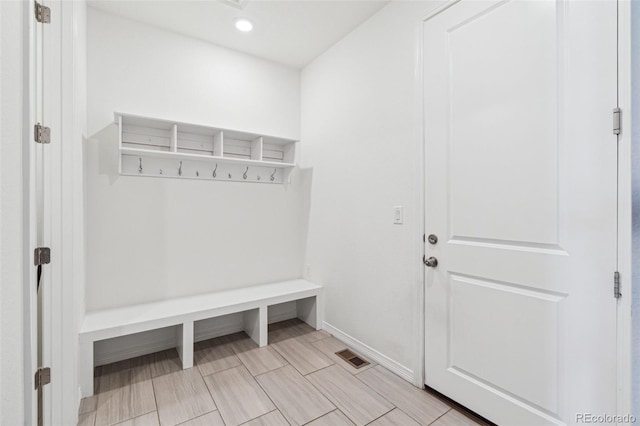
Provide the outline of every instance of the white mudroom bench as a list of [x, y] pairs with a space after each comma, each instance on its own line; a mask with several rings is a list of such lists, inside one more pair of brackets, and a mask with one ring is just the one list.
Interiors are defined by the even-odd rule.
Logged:
[[318, 331], [321, 327], [321, 314], [323, 310], [322, 286], [299, 279], [192, 296], [99, 311], [87, 312], [79, 335], [80, 355], [79, 371], [82, 397], [93, 395], [94, 343], [98, 341], [161, 328], [176, 326], [176, 346], [184, 369], [193, 367], [194, 329], [194, 322], [229, 314], [242, 313], [244, 330], [260, 347], [268, 345], [267, 322], [268, 307], [282, 303], [296, 301], [296, 316]]

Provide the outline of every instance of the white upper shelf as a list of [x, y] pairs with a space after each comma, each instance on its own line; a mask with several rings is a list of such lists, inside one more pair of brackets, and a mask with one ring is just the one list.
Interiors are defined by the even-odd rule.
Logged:
[[154, 118], [119, 112], [114, 112], [115, 122], [118, 125], [119, 117], [123, 117], [123, 122], [129, 125], [141, 127], [169, 130], [176, 124], [181, 131], [187, 133], [205, 135], [213, 135], [222, 130], [229, 139], [251, 141], [259, 137], [263, 138], [265, 144], [283, 145], [298, 142], [296, 139], [285, 138], [268, 135], [223, 128], [190, 123], [180, 122], [171, 120]]
[[295, 166], [295, 148], [297, 140], [234, 130], [115, 112], [115, 120], [119, 128], [119, 171], [122, 175], [227, 180], [268, 183], [281, 183], [288, 181], [291, 171]]

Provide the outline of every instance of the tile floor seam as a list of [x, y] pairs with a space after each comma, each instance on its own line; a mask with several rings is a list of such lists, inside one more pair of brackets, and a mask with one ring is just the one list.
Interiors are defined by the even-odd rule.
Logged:
[[[276, 406], [276, 409], [270, 411], [254, 418], [250, 419], [243, 423], [237, 426], [241, 426], [245, 425], [250, 422], [277, 411], [278, 412], [282, 415], [282, 414]], [[284, 419], [284, 414], [283, 417]], [[286, 422], [286, 417], [285, 420]]]
[[[274, 410], [264, 413], [256, 417], [250, 419], [243, 423], [251, 421], [268, 414], [274, 411], [278, 411], [277, 405], [273, 402], [271, 398], [263, 388], [260, 384], [244, 365], [240, 365], [231, 368], [243, 368], [247, 371], [248, 374], [259, 387], [265, 394], [269, 400], [273, 404]], [[205, 385], [218, 409], [220, 409], [220, 407], [213, 396], [212, 392], [207, 382], [205, 380]], [[221, 416], [223, 423], [227, 423], [222, 416], [222, 411], [220, 411]], [[211, 375], [207, 375], [207, 377], [211, 376], [215, 374], [222, 373], [222, 372], [215, 373]], [[225, 371], [231, 370], [231, 369], [223, 370]]]
[[[309, 374], [311, 374], [315, 372], [320, 371], [333, 365], [335, 365], [335, 362], [327, 357], [331, 363], [331, 364], [313, 371], [306, 373], [306, 374], [301, 371], [297, 368], [292, 363], [288, 361], [286, 357], [278, 348], [274, 346], [274, 350], [276, 350], [285, 360], [290, 365], [304, 377], [305, 376]], [[309, 346], [313, 347], [310, 343]]]
[[162, 424], [160, 418], [158, 404], [157, 400], [155, 384], [153, 378], [151, 380], [153, 394], [154, 398], [154, 402], [156, 407], [156, 411], [158, 419], [158, 425], [161, 426], [162, 426]]
[[196, 417], [194, 417], [177, 424], [172, 426], [179, 426], [196, 419], [206, 416], [220, 410], [214, 409], [216, 410], [213, 410], [203, 414]]
[[322, 371], [326, 369], [338, 365], [335, 363], [332, 364], [313, 371], [306, 374], [299, 373], [302, 375], [302, 376], [306, 378], [309, 375]]
[[[315, 418], [314, 418], [307, 422], [302, 425], [303, 426], [308, 424], [325, 416], [337, 410], [338, 410], [337, 406], [335, 409], [321, 415]], [[332, 403], [332, 405], [333, 405], [335, 406], [336, 405]]]
[[[352, 423], [356, 424], [356, 421], [346, 414], [340, 410], [340, 409], [330, 396], [317, 386], [310, 380], [305, 376], [303, 376], [306, 380], [319, 390], [319, 392], [333, 404], [337, 408], [335, 409], [339, 411], [347, 417]], [[382, 397], [383, 400], [389, 403], [392, 408], [380, 416], [380, 417], [384, 415], [396, 408], [395, 404], [392, 403], [386, 399], [387, 398]], [[312, 374], [326, 369], [335, 365], [336, 364], [329, 366], [308, 374]], [[371, 389], [369, 386], [363, 383], [364, 386]], [[378, 393], [374, 391], [376, 395], [380, 395]], [[375, 419], [371, 421], [375, 421]], [[372, 422], [366, 423], [368, 424]]]
[[197, 365], [195, 365], [191, 368], [196, 368], [200, 374], [203, 379], [206, 377], [226, 371], [231, 369], [236, 368], [241, 366], [246, 368], [246, 367], [241, 361], [241, 363], [240, 365], [236, 365], [224, 368], [220, 370], [204, 375]]
[[[434, 397], [434, 398], [448, 407], [450, 408], [435, 419], [428, 425], [430, 425], [438, 419], [453, 409], [453, 407], [448, 403]], [[401, 411], [409, 417], [418, 423], [421, 423], [421, 420], [417, 418], [413, 415], [403, 410], [399, 407], [396, 407]], [[383, 398], [388, 401], [388, 399], [366, 383], [365, 383], [363, 379], [359, 377], [355, 377], [361, 382], [367, 386]], [[378, 365], [375, 368], [379, 367], [387, 371], [402, 380], [405, 380], [398, 376], [394, 373], [382, 366]], [[425, 390], [414, 386], [412, 383], [408, 382], [407, 383], [420, 391], [425, 393], [425, 395], [429, 395]]]
[[294, 367], [289, 364], [278, 367], [271, 370], [258, 374], [254, 376], [252, 376], [256, 379], [260, 376], [265, 375], [263, 374], [271, 373], [286, 367], [289, 366]]
[[95, 411], [94, 410], [95, 414], [95, 415], [93, 419], [92, 426], [95, 426], [96, 422], [97, 414], [97, 407]]
[[[285, 363], [286, 364], [263, 372], [255, 375], [252, 374], [253, 378], [258, 376], [269, 372], [274, 371], [291, 364], [276, 350], [271, 345], [267, 344], [267, 346], [250, 349], [252, 350], [270, 347], [282, 358]], [[235, 353], [236, 357], [238, 357], [238, 358], [244, 367], [248, 369], [251, 374], [251, 372], [248, 366], [238, 355], [238, 353]]]
[[453, 410], [453, 407], [451, 407], [451, 408], [432, 421], [432, 422], [428, 424], [431, 425], [435, 423], [437, 421], [442, 417]]
[[[385, 397], [385, 396], [381, 394], [362, 380], [357, 374], [353, 375], [353, 376], [368, 388], [375, 392], [375, 393], [395, 407], [399, 408]], [[407, 415], [419, 423], [421, 423], [419, 421], [412, 416], [405, 412]]]
[[318, 417], [307, 422], [302, 425], [303, 426], [305, 426], [325, 416], [327, 416], [332, 413], [339, 410], [340, 409], [336, 408], [335, 409]]
[[[220, 370], [218, 370], [208, 374], [203, 374], [201, 369], [200, 368], [201, 365], [204, 365], [211, 362], [215, 362], [217, 360], [211, 361], [209, 361], [204, 364], [202, 364], [198, 363], [195, 359], [195, 350], [194, 353], [194, 364], [192, 368], [197, 368], [203, 378], [232, 368], [235, 368], [241, 365], [245, 366], [242, 362], [232, 350], [233, 356], [237, 359], [240, 364], [227, 367]], [[206, 350], [204, 349], [199, 349], [202, 350]]]
[[[202, 375], [199, 369], [197, 369], [204, 383], [206, 389], [213, 402], [216, 407], [217, 411], [220, 411], [220, 407], [218, 402], [214, 397], [206, 381]], [[221, 419], [222, 419], [224, 424], [226, 425], [226, 423], [223, 418], [221, 413], [220, 412]], [[195, 366], [191, 368], [196, 368]]]
[[[279, 407], [272, 398], [267, 391], [262, 385], [256, 378], [258, 376], [251, 376], [254, 380], [262, 390], [269, 399], [273, 405], [276, 409], [271, 411], [279, 411], [287, 423], [291, 424], [284, 414], [281, 411]], [[270, 414], [268, 413], [267, 413], [263, 415]], [[282, 368], [286, 366], [281, 367]]]
[[[334, 411], [338, 410], [338, 408], [327, 396], [302, 374], [292, 366], [291, 366], [294, 370], [300, 374], [303, 380], [310, 385], [314, 389], [315, 389], [328, 401], [336, 408], [324, 414], [305, 423], [304, 424], [310, 423]], [[271, 397], [261, 383], [256, 379], [256, 381], [263, 389], [267, 395], [271, 400]], [[289, 425], [291, 425], [291, 423], [281, 411], [281, 413]], [[279, 411], [279, 408], [273, 400], [272, 401]], [[280, 369], [287, 367], [288, 366], [284, 366], [279, 368]], [[277, 369], [271, 371], [277, 371]], [[262, 374], [269, 373], [267, 372]]]
[[399, 408], [392, 404], [390, 404], [394, 407], [392, 409], [384, 413], [378, 417], [374, 419], [367, 423], [365, 424], [367, 425], [364, 426], [369, 425], [374, 422], [388, 414], [394, 410], [399, 409]]

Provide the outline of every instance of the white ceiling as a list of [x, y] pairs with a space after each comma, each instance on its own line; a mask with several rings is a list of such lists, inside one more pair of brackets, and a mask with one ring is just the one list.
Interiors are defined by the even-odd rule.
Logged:
[[[131, 19], [200, 39], [222, 46], [297, 68], [302, 68], [387, 4], [390, 0], [345, 0], [341, 1], [319, 0], [291, 0], [287, 1], [249, 0], [242, 9], [218, 0], [156, 0], [152, 1], [146, 0], [89, 0], [90, 6]], [[248, 34], [236, 31], [233, 20], [239, 17], [249, 18], [254, 24], [254, 30]]]

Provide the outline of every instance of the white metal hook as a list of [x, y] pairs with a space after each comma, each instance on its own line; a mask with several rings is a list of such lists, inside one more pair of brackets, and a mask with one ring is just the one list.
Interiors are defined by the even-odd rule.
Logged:
[[180, 164], [178, 172], [179, 176], [182, 176], [182, 161], [180, 161]]
[[270, 175], [270, 180], [273, 181], [275, 180], [275, 175], [277, 171], [277, 168], [274, 168], [274, 172]]
[[140, 174], [141, 173], [143, 172], [142, 159], [143, 158], [139, 157], [139, 166], [138, 170]]
[[212, 174], [213, 178], [216, 178], [217, 174], [216, 172], [218, 167], [218, 165], [216, 162], [215, 168], [216, 169], [214, 169]]
[[243, 179], [246, 180], [247, 178], [247, 174], [249, 167], [247, 166], [243, 174]]

